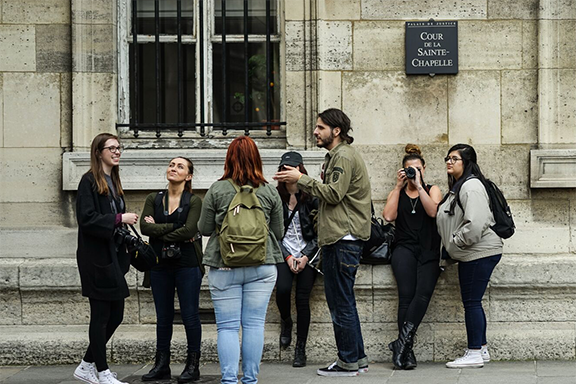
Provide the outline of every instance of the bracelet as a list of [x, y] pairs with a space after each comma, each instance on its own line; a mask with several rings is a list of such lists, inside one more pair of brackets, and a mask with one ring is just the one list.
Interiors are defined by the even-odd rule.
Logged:
[[300, 179], [303, 175], [303, 173], [301, 173], [298, 179], [299, 181]]
[[290, 255], [288, 255], [284, 260], [286, 261], [290, 258], [294, 256]]

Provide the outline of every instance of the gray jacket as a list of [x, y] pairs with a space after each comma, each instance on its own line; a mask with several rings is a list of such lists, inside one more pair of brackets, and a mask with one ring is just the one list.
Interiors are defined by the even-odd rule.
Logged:
[[439, 208], [436, 218], [439, 233], [442, 239], [442, 244], [452, 259], [465, 262], [500, 254], [502, 254], [503, 240], [489, 227], [495, 224], [494, 218], [489, 206], [489, 197], [481, 181], [476, 178], [471, 178], [463, 183], [459, 193], [464, 212], [457, 203], [454, 209], [454, 215], [450, 216], [448, 213], [450, 205], [456, 197], [453, 193]]

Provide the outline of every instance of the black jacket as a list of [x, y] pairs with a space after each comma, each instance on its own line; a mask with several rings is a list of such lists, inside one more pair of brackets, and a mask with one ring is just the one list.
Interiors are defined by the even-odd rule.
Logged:
[[[301, 202], [298, 209], [303, 239], [307, 242], [307, 246], [302, 250], [302, 254], [307, 256], [310, 260], [315, 255], [318, 249], [317, 233], [314, 224], [313, 210], [317, 212], [319, 203], [316, 197], [312, 197], [305, 202], [306, 203]], [[289, 211], [288, 204], [283, 203], [283, 209], [285, 228], [289, 225], [288, 220], [290, 216]], [[290, 255], [290, 253], [283, 245], [281, 240], [280, 245], [284, 259]], [[300, 199], [300, 194], [297, 194], [297, 198]]]
[[116, 214], [112, 211], [111, 203], [108, 196], [98, 194], [94, 176], [90, 173], [86, 173], [82, 178], [79, 184], [76, 205], [76, 214], [79, 227], [78, 232], [78, 238], [77, 261], [81, 279], [82, 295], [91, 298], [99, 300], [120, 300], [129, 296], [129, 290], [124, 275], [128, 272], [130, 265], [130, 258], [123, 245], [117, 253], [114, 238]]

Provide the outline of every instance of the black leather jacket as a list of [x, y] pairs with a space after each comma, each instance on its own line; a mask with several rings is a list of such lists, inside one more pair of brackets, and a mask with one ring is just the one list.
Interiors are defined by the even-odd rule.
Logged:
[[[311, 211], [318, 210], [318, 200], [316, 197], [312, 197], [304, 203], [300, 203], [298, 210], [303, 239], [307, 242], [307, 246], [302, 250], [302, 254], [307, 256], [309, 259], [313, 257], [318, 250], [317, 234], [314, 227], [314, 222]], [[288, 227], [289, 211], [288, 204], [283, 203], [283, 211], [285, 227], [286, 229]], [[290, 253], [283, 245], [281, 240], [280, 245], [284, 259], [290, 255]], [[297, 194], [297, 198], [299, 199], [301, 195]]]

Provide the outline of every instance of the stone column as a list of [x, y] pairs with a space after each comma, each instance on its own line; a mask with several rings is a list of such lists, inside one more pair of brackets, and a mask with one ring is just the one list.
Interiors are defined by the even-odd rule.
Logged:
[[540, 99], [539, 108], [540, 113], [538, 135], [540, 148], [551, 148], [574, 147], [576, 140], [576, 51], [573, 40], [576, 35], [576, 0], [540, 0], [539, 31], [538, 35], [539, 45], [539, 95]]
[[89, 149], [92, 138], [97, 134], [103, 132], [115, 132], [115, 125], [117, 118], [117, 91], [116, 80], [117, 65], [116, 0], [72, 0], [72, 97], [73, 113], [72, 117], [73, 129], [73, 145], [74, 151]]

